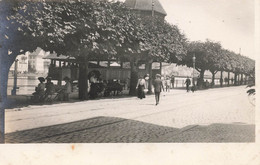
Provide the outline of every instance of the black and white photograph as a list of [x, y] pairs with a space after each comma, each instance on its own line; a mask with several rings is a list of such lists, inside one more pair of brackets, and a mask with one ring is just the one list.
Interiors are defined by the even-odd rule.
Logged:
[[[58, 158], [62, 159], [63, 164], [188, 164], [196, 165], [208, 164], [231, 165], [229, 164], [256, 165], [260, 162], [260, 151], [257, 147], [259, 130], [258, 126], [259, 116], [256, 94], [259, 53], [259, 16], [260, 2], [256, 0], [0, 0], [0, 159], [4, 160], [2, 165], [21, 164], [34, 164], [35, 160], [41, 164], [58, 164]], [[170, 161], [160, 159], [159, 153], [165, 157], [169, 156]], [[11, 157], [14, 150], [19, 159]], [[83, 161], [82, 156], [89, 159]]]

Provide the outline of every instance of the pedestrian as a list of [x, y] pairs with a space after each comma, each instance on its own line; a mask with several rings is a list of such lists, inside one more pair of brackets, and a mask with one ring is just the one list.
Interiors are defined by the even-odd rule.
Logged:
[[209, 87], [209, 83], [208, 80], [206, 80], [205, 85], [206, 89], [210, 88]]
[[232, 76], [231, 80], [231, 84], [233, 84], [234, 78]]
[[38, 77], [39, 82], [40, 82], [35, 89], [35, 92], [32, 94], [36, 96], [36, 95], [41, 96], [43, 96], [45, 92], [44, 93], [45, 87], [45, 83], [44, 85], [45, 80], [46, 79], [42, 77]]
[[167, 77], [166, 80], [166, 93], [167, 91], [170, 92], [171, 81], [169, 77]]
[[38, 77], [38, 79], [40, 82], [37, 86], [36, 88], [35, 86], [35, 92], [33, 93], [33, 97], [31, 99], [32, 102], [43, 102], [44, 100], [45, 90], [44, 92], [45, 88], [45, 84], [44, 81], [45, 83], [45, 78], [43, 77]]
[[149, 81], [150, 77], [149, 74], [146, 74], [144, 80], [145, 78], [146, 83], [145, 84], [145, 89], [148, 89], [149, 87]]
[[68, 77], [66, 77], [64, 78], [65, 84], [62, 88], [64, 89], [62, 91], [63, 101], [69, 101], [69, 94], [71, 93], [72, 89], [70, 81], [70, 78]]
[[185, 83], [186, 85], [186, 89], [188, 93], [189, 91], [189, 87], [191, 83], [191, 82], [188, 76], [187, 77]]
[[51, 77], [47, 77], [46, 79], [47, 81], [45, 85], [46, 91], [45, 92], [47, 96], [50, 95], [54, 94], [55, 92], [55, 87], [53, 83], [52, 81], [51, 83], [52, 78]]
[[224, 78], [225, 84], [226, 85], [227, 85], [229, 80], [228, 79], [227, 77]]
[[136, 85], [137, 93], [138, 98], [142, 99], [145, 98], [145, 93], [144, 92], [146, 80], [145, 81], [146, 76], [142, 77], [140, 76], [138, 80], [137, 87]]
[[173, 76], [172, 74], [171, 80], [172, 88], [174, 88], [175, 78], [174, 74]]
[[154, 87], [154, 91], [155, 95], [156, 105], [158, 105], [160, 100], [160, 96], [161, 90], [162, 88], [164, 92], [164, 88], [161, 78], [160, 80], [161, 76], [160, 74], [156, 74], [156, 79], [154, 81], [154, 85], [153, 83]]

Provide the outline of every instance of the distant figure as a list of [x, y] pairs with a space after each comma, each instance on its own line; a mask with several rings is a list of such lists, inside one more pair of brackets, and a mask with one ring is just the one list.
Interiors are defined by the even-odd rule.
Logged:
[[232, 76], [231, 80], [231, 84], [233, 84], [234, 78]]
[[145, 85], [145, 89], [148, 89], [149, 85], [149, 81], [150, 77], [149, 74], [146, 74], [145, 77], [145, 81], [146, 81]]
[[69, 101], [69, 94], [71, 93], [72, 89], [71, 83], [70, 82], [70, 78], [69, 77], [65, 77], [64, 80], [66, 84], [62, 87], [62, 93], [63, 99], [62, 97], [63, 101]]
[[209, 87], [209, 83], [207, 79], [205, 83], [205, 88], [208, 89]]
[[161, 78], [161, 75], [160, 74], [156, 74], [156, 79], [154, 81], [154, 85], [153, 83], [154, 87], [154, 91], [155, 95], [156, 105], [160, 104], [159, 103], [161, 90], [162, 88], [164, 92], [164, 89], [162, 81], [160, 78]]
[[46, 79], [47, 81], [45, 85], [46, 91], [45, 90], [46, 96], [51, 95], [55, 93], [55, 87], [53, 83], [51, 82], [52, 78], [51, 77], [47, 77]]
[[45, 78], [41, 77], [38, 77], [38, 79], [40, 82], [36, 88], [35, 87], [35, 92], [33, 94], [32, 101], [36, 102], [40, 101], [44, 101], [44, 96], [45, 92], [44, 89], [45, 91], [45, 86], [44, 81], [45, 83]]
[[139, 78], [136, 88], [138, 91], [137, 96], [139, 96], [137, 97], [141, 99], [145, 98], [145, 94], [144, 91], [146, 82], [145, 78], [147, 77], [145, 75], [142, 79], [142, 77]]
[[35, 94], [42, 95], [44, 95], [45, 86], [44, 81], [45, 83], [45, 79], [43, 77], [39, 77], [38, 79], [40, 82], [36, 88], [35, 89]]
[[160, 78], [162, 82], [164, 88], [165, 86], [166, 88], [166, 78], [162, 76], [160, 77], [162, 78]]
[[175, 78], [174, 74], [173, 76], [172, 74], [171, 80], [172, 88], [174, 88]]
[[166, 80], [166, 93], [167, 91], [170, 92], [171, 81], [169, 77], [167, 77]]
[[229, 80], [228, 79], [226, 76], [224, 79], [226, 85], [227, 85]]
[[186, 86], [187, 93], [188, 91], [189, 93], [189, 87], [191, 83], [190, 79], [188, 78], [190, 77], [187, 77], [185, 82]]

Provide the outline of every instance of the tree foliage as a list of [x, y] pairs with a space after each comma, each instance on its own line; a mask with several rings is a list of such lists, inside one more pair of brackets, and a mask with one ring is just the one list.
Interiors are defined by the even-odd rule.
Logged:
[[222, 48], [221, 44], [219, 43], [208, 40], [204, 42], [196, 41], [188, 43], [188, 51], [187, 55], [185, 59], [178, 64], [183, 65], [187, 65], [188, 67], [192, 67], [193, 63], [192, 59], [195, 54], [196, 60], [196, 68], [199, 72], [207, 70], [210, 70], [211, 72], [224, 71], [237, 73], [248, 74], [253, 69], [255, 64], [254, 60], [244, 56], [242, 56], [226, 49]]

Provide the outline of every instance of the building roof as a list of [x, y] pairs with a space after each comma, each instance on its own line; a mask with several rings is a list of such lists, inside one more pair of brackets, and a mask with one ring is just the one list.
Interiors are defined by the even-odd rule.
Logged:
[[44, 59], [59, 60], [76, 60], [74, 59], [76, 58], [62, 55], [57, 56], [56, 54], [51, 54], [43, 58]]
[[154, 11], [155, 11], [162, 14], [166, 16], [167, 14], [166, 12], [159, 1], [160, 0], [125, 0], [125, 2], [126, 6], [132, 9], [138, 10], [151, 11], [152, 11], [152, 1], [154, 1]]

